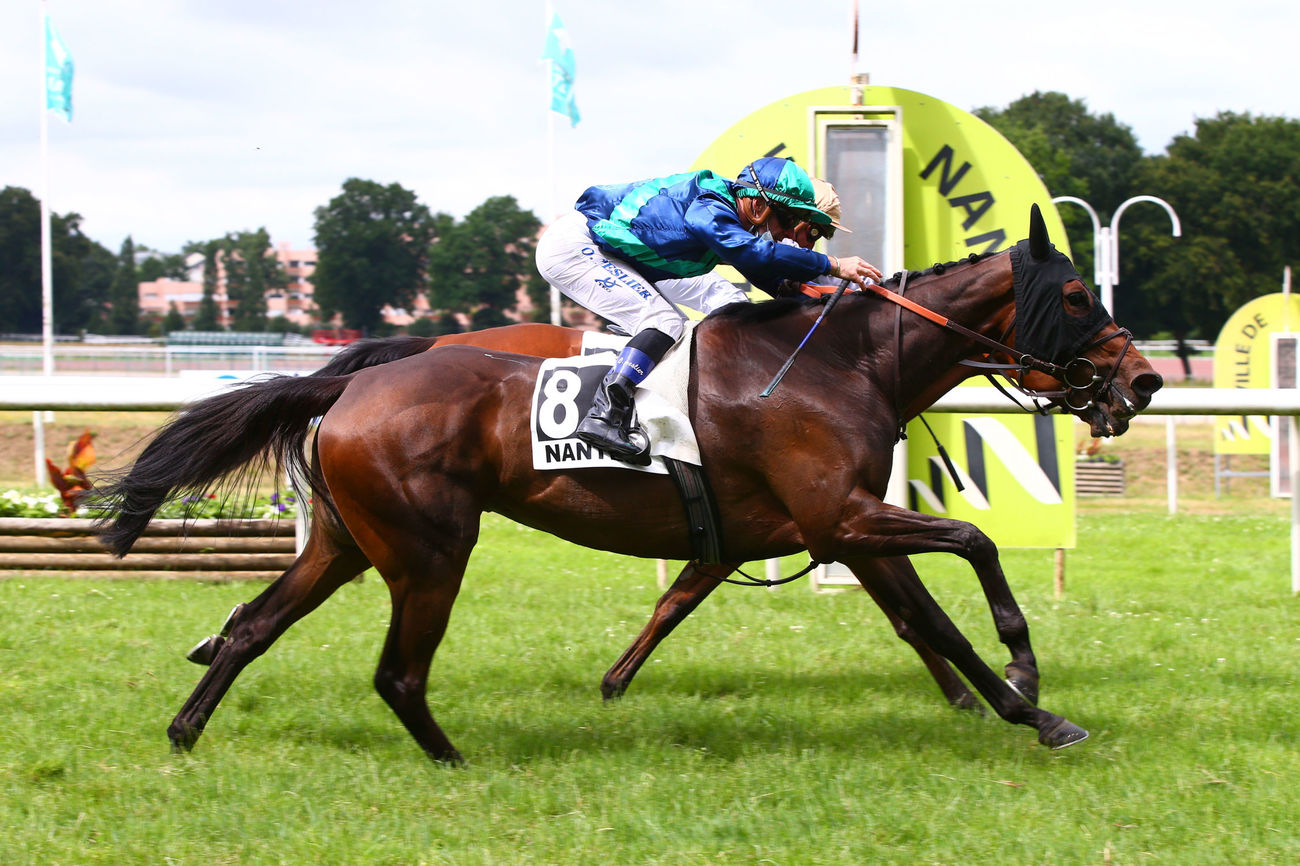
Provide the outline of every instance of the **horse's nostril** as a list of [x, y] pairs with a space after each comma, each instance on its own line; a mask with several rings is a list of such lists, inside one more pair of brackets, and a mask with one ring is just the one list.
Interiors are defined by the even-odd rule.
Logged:
[[1140, 404], [1140, 408], [1144, 408], [1150, 401], [1153, 394], [1163, 386], [1163, 378], [1158, 374], [1153, 372], [1140, 374], [1132, 380], [1131, 385], [1132, 391]]

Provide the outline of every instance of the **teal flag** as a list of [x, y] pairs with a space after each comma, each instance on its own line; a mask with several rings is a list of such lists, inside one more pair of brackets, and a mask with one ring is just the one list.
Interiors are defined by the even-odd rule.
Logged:
[[47, 109], [62, 117], [66, 121], [70, 122], [72, 114], [72, 89], [74, 66], [71, 56], [50, 19], [46, 16], [45, 23], [46, 44], [45, 55], [46, 102]]
[[572, 126], [576, 126], [580, 119], [573, 90], [575, 71], [574, 55], [569, 43], [567, 33], [558, 14], [553, 15], [547, 35], [542, 60], [549, 60], [552, 90], [551, 103], [551, 110], [569, 117]]

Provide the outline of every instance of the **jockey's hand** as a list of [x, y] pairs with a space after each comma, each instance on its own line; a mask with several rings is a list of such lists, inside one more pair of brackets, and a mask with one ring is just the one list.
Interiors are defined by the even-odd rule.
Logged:
[[858, 256], [841, 258], [831, 257], [831, 275], [840, 279], [848, 279], [857, 285], [865, 287], [868, 280], [879, 282], [882, 278], [882, 273], [873, 265]]

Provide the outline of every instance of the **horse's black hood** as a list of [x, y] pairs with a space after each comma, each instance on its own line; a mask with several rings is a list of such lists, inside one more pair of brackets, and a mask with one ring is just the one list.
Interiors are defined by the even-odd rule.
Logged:
[[1082, 348], [1105, 326], [1114, 320], [1095, 297], [1089, 313], [1079, 316], [1070, 315], [1064, 308], [1060, 291], [1061, 286], [1069, 280], [1083, 280], [1068, 258], [1056, 250], [1054, 245], [1046, 243], [1046, 254], [1038, 257], [1033, 254], [1031, 240], [1023, 240], [1010, 249], [1016, 308], [1016, 349], [1038, 358], [1062, 364], [1078, 356]]

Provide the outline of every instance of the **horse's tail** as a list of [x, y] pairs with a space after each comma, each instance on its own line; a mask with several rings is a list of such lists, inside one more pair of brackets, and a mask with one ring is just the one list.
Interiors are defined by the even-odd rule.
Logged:
[[399, 336], [386, 338], [363, 339], [352, 343], [336, 355], [323, 367], [311, 374], [312, 377], [344, 376], [365, 368], [395, 361], [426, 351], [433, 346], [438, 338], [426, 337]]
[[157, 432], [130, 468], [94, 490], [90, 504], [104, 512], [96, 527], [104, 544], [117, 556], [125, 556], [162, 504], [183, 496], [202, 496], [217, 485], [231, 490], [229, 481], [217, 484], [233, 474], [235, 489], [239, 489], [273, 462], [296, 479], [309, 479], [317, 499], [328, 496], [306, 464], [305, 444], [313, 419], [324, 414], [340, 397], [352, 377], [277, 376], [225, 391], [189, 405]]

